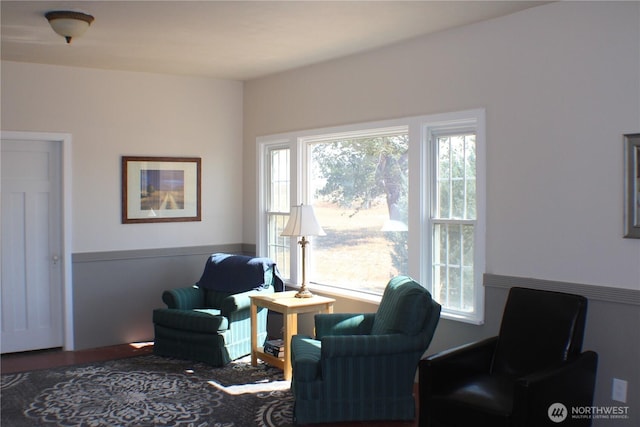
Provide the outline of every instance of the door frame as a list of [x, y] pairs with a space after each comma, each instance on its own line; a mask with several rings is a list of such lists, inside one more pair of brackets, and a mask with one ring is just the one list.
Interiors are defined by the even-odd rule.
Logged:
[[72, 261], [72, 154], [71, 146], [72, 142], [72, 134], [64, 133], [9, 131], [0, 131], [0, 139], [5, 139], [31, 141], [52, 142], [60, 144], [61, 152], [61, 187], [62, 243], [62, 274], [63, 296], [63, 336], [64, 350], [71, 351], [75, 349], [74, 334], [73, 310]]

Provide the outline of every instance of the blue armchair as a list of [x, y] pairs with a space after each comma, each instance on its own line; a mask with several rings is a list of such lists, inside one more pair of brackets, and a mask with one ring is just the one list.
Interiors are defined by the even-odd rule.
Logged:
[[[153, 310], [153, 319], [155, 335], [154, 346], [154, 354], [204, 362], [214, 366], [222, 366], [251, 352], [250, 295], [280, 292], [284, 287], [275, 264], [270, 259], [224, 254], [213, 254], [207, 261], [202, 277], [194, 286], [168, 290], [163, 293], [162, 298], [167, 307]], [[258, 313], [258, 338], [265, 341], [267, 334], [267, 309], [261, 309]]]
[[326, 422], [380, 420], [409, 420], [415, 417], [414, 383], [418, 362], [428, 348], [440, 317], [441, 306], [433, 300], [428, 291], [409, 277], [397, 276], [388, 283], [376, 313], [353, 314], [336, 313], [315, 315], [316, 339], [301, 335], [294, 335], [291, 345], [293, 374], [291, 387], [294, 397], [294, 419], [299, 424]]

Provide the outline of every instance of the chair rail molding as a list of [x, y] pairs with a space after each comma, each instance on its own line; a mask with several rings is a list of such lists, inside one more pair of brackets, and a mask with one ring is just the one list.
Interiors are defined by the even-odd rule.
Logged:
[[550, 280], [499, 275], [495, 274], [484, 274], [484, 286], [487, 287], [508, 289], [514, 286], [525, 287], [535, 289], [556, 291], [583, 295], [589, 299], [601, 301], [640, 306], [640, 290], [583, 284]]

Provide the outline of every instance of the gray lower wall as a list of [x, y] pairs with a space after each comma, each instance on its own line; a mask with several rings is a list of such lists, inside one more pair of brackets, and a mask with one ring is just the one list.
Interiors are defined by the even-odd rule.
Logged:
[[149, 341], [153, 339], [152, 312], [154, 308], [165, 307], [161, 298], [162, 292], [167, 289], [190, 286], [199, 280], [208, 256], [217, 252], [247, 254], [244, 245], [239, 244], [178, 248], [74, 254], [72, 263], [73, 273], [73, 309], [75, 350], [133, 342]]
[[[255, 254], [253, 245], [234, 244], [203, 247], [73, 254], [73, 281], [75, 344], [76, 350], [153, 339], [152, 310], [163, 306], [161, 295], [165, 289], [191, 285], [199, 279], [208, 255], [217, 252]], [[596, 351], [600, 355], [594, 405], [600, 406], [629, 406], [629, 420], [595, 420], [593, 426], [624, 427], [640, 425], [640, 291], [544, 280], [487, 274], [484, 278], [485, 294], [485, 321], [483, 325], [473, 325], [445, 319], [441, 320], [429, 350], [429, 354], [494, 335], [498, 332], [504, 306], [509, 288], [515, 286], [554, 290], [585, 295], [589, 300], [587, 327], [584, 348]], [[377, 305], [338, 297], [334, 308], [336, 312], [374, 312]], [[614, 402], [611, 398], [613, 377], [628, 380], [627, 403]], [[312, 316], [301, 316], [299, 330], [302, 334], [312, 332]], [[270, 333], [275, 335], [279, 331], [281, 320], [276, 316], [270, 318]]]

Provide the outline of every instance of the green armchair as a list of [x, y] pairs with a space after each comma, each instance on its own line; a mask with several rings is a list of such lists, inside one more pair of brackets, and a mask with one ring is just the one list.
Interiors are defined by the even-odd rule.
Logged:
[[[283, 283], [278, 274], [276, 265], [268, 259], [225, 254], [214, 254], [208, 259], [201, 279], [194, 286], [168, 290], [163, 292], [162, 298], [167, 307], [153, 310], [154, 336], [154, 354], [159, 355], [203, 362], [215, 366], [222, 366], [237, 358], [250, 354], [251, 348], [250, 296], [266, 294], [283, 290]], [[262, 341], [267, 337], [267, 309], [260, 309], [258, 313], [258, 339]]]
[[294, 397], [294, 420], [299, 424], [346, 421], [389, 420], [409, 420], [415, 417], [414, 383], [418, 362], [428, 348], [439, 320], [441, 307], [431, 297], [428, 291], [409, 277], [399, 276], [388, 282], [377, 313], [349, 314], [340, 313], [315, 315], [316, 339], [298, 334], [294, 336], [291, 344], [293, 373], [291, 386]]

